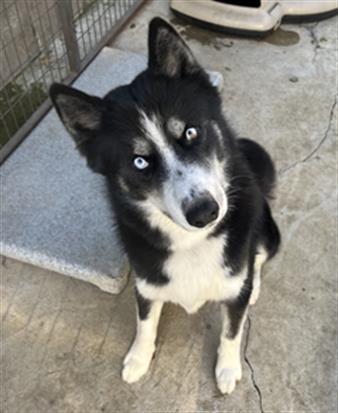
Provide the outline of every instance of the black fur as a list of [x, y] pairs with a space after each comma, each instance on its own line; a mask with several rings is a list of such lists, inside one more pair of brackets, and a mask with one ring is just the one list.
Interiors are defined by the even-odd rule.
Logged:
[[270, 198], [272, 196], [272, 192], [274, 188], [276, 178], [275, 169], [271, 158], [267, 152], [257, 143], [249, 139], [241, 138], [243, 139], [238, 139], [238, 144], [239, 148], [246, 160], [263, 194], [266, 198]]
[[137, 302], [138, 312], [140, 320], [144, 320], [147, 319], [151, 306], [151, 301], [145, 298], [138, 292], [137, 287], [135, 290], [135, 294]]

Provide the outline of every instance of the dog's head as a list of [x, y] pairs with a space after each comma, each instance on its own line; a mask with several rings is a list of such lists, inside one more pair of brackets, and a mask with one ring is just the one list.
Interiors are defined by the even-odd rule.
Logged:
[[116, 196], [120, 196], [143, 209], [155, 226], [167, 220], [189, 231], [211, 228], [223, 218], [227, 210], [226, 183], [225, 175], [228, 141], [221, 124], [221, 101], [218, 93], [206, 73], [196, 61], [190, 49], [171, 26], [161, 19], [155, 17], [149, 25], [149, 55], [148, 68], [129, 85], [117, 88], [102, 99], [59, 84], [54, 84], [51, 89], [51, 98], [63, 123], [74, 139], [80, 152], [87, 158], [88, 165], [96, 172], [106, 175], [116, 186]]

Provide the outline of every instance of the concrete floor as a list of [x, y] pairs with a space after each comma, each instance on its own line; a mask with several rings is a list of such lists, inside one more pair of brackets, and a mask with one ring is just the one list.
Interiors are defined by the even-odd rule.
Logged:
[[225, 78], [224, 99], [226, 111], [233, 127], [241, 136], [249, 136], [265, 145], [275, 159], [279, 173], [279, 184], [273, 208], [283, 235], [282, 252], [265, 268], [261, 298], [251, 311], [245, 334], [243, 356], [243, 378], [232, 395], [223, 397], [216, 388], [213, 373], [219, 330], [219, 318], [216, 304], [203, 307], [197, 315], [187, 316], [181, 308], [170, 305], [165, 307], [159, 329], [158, 348], [149, 373], [139, 384], [127, 385], [120, 380], [121, 363], [134, 334], [134, 304], [131, 284], [120, 296], [112, 296], [89, 284], [9, 260], [4, 260], [2, 267], [2, 381], [1, 410], [8, 413], [55, 412], [80, 413], [99, 412], [219, 411], [228, 412], [315, 412], [329, 413], [337, 411], [337, 320], [336, 199], [337, 79], [335, 69], [337, 58], [337, 18], [315, 24], [285, 26], [264, 40], [258, 41], [218, 36], [200, 29], [178, 24], [178, 20], [169, 15], [167, 1], [155, 1], [146, 6], [114, 43], [114, 47], [141, 52], [146, 51], [146, 26], [151, 16], [160, 15], [170, 19], [189, 43], [200, 61], [209, 68], [221, 71]]

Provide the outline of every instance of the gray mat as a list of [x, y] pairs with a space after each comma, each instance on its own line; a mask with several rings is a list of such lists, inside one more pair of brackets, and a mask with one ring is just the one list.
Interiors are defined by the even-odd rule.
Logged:
[[[122, 289], [126, 282], [129, 270], [127, 261], [116, 238], [114, 230], [114, 219], [105, 195], [105, 188], [103, 178], [87, 169], [84, 159], [79, 156], [70, 137], [66, 133], [53, 109], [40, 123], [1, 168], [3, 187], [1, 192], [3, 197], [1, 206], [2, 216], [1, 251], [3, 255], [90, 282], [106, 291], [117, 293]], [[106, 47], [73, 85], [87, 92], [101, 96], [114, 87], [129, 82], [145, 67], [146, 60], [143, 56]]]

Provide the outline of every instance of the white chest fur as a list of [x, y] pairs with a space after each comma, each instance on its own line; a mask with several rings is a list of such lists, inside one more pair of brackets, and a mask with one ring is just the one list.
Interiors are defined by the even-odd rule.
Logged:
[[224, 267], [223, 253], [225, 241], [224, 237], [205, 239], [187, 249], [181, 249], [174, 252], [165, 263], [164, 270], [166, 274], [170, 279], [169, 283], [163, 286], [155, 286], [146, 282], [145, 280], [137, 280], [137, 286], [140, 292], [145, 298], [167, 302], [169, 301], [181, 305], [188, 313], [192, 313], [196, 311], [207, 301], [218, 301], [236, 298], [240, 292], [246, 274], [244, 272], [235, 276], [231, 276], [229, 268]]

